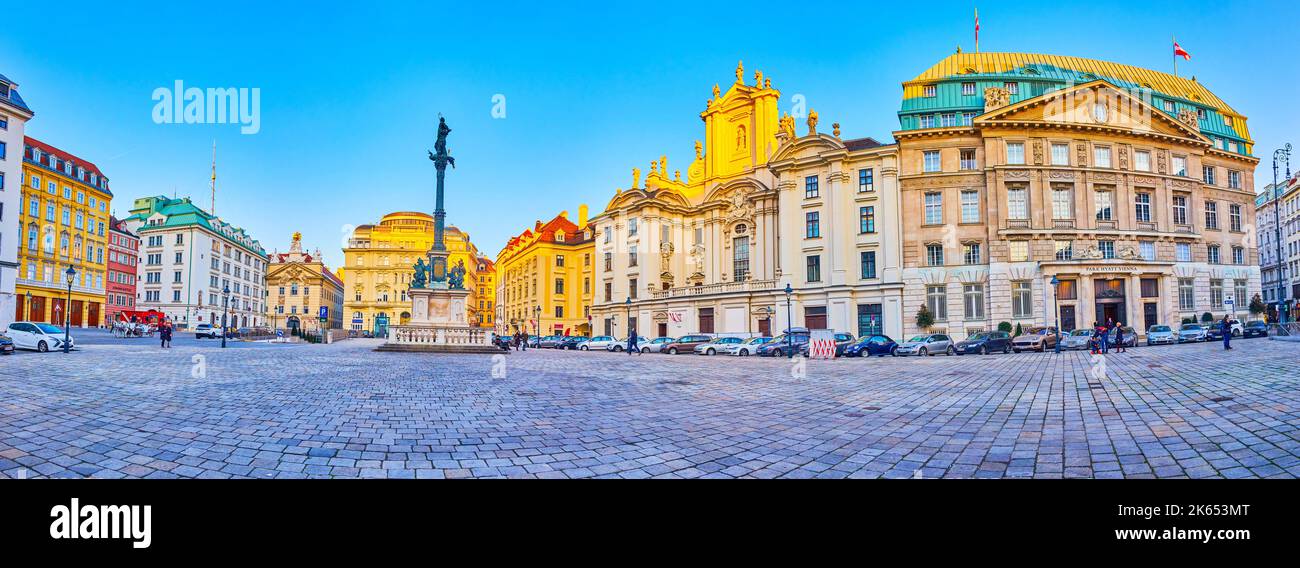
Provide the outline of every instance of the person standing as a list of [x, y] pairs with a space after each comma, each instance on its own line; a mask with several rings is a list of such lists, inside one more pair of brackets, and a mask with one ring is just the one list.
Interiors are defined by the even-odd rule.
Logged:
[[521, 351], [527, 351], [527, 345], [529, 337], [525, 330], [521, 334], [521, 342], [520, 340]]
[[170, 321], [164, 320], [160, 326], [159, 333], [160, 331], [161, 348], [170, 348], [171, 336], [172, 333]]
[[1108, 354], [1108, 349], [1109, 329], [1107, 324], [1101, 324], [1096, 330], [1098, 337], [1100, 350], [1101, 354]]
[[1124, 338], [1124, 326], [1122, 322], [1118, 322], [1114, 325], [1115, 333], [1115, 344], [1117, 353], [1125, 353], [1126, 350]]
[[640, 353], [637, 347], [638, 340], [636, 330], [632, 329], [630, 334], [628, 338], [627, 350], [629, 355], [632, 355], [635, 351], [636, 355]]
[[1231, 350], [1230, 342], [1232, 335], [1232, 327], [1228, 316], [1226, 314], [1220, 324], [1220, 329], [1223, 336], [1223, 346], [1225, 350]]

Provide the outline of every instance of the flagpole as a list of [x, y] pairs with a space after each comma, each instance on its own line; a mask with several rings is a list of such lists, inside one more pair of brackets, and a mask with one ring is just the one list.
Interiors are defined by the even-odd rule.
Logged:
[[[1177, 64], [1177, 60], [1178, 56], [1176, 50], [1174, 50], [1173, 57], [1174, 76], [1178, 78]], [[1172, 39], [1174, 45], [1177, 45], [1176, 36], [1173, 36]]]
[[978, 8], [975, 8], [975, 52], [978, 53], [980, 52], [979, 47], [979, 23]]

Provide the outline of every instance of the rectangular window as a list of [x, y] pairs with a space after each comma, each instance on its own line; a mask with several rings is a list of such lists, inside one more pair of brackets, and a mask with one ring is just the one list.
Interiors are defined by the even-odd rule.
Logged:
[[966, 284], [963, 286], [964, 308], [965, 320], [978, 320], [984, 318], [984, 288], [983, 284]]
[[1072, 260], [1072, 241], [1054, 241], [1055, 255], [1055, 260]]
[[807, 282], [821, 282], [820, 269], [820, 255], [811, 255], [806, 258], [806, 278]]
[[1024, 188], [1007, 188], [1008, 210], [1008, 218], [1012, 220], [1027, 220], [1027, 190]]
[[1229, 170], [1228, 173], [1228, 184], [1229, 188], [1236, 189], [1241, 189], [1241, 176], [1239, 171]]
[[634, 267], [638, 266], [638, 254], [637, 247], [634, 245], [629, 247], [629, 260], [628, 267]]
[[1187, 161], [1186, 157], [1176, 156], [1173, 159], [1173, 170], [1172, 174], [1178, 176], [1187, 176]]
[[555, 267], [565, 267], [565, 255], [556, 255], [555, 260]]
[[857, 307], [859, 338], [865, 338], [883, 334], [883, 308], [881, 304], [859, 304]]
[[978, 223], [980, 220], [980, 215], [979, 192], [972, 190], [964, 190], [960, 193], [961, 213], [962, 223]]
[[1008, 241], [1009, 255], [1011, 262], [1027, 262], [1029, 259], [1029, 252], [1028, 241], [1021, 240]]
[[1051, 155], [1052, 165], [1057, 166], [1070, 166], [1069, 155], [1069, 148], [1068, 144], [1062, 143], [1051, 143]]
[[1232, 249], [1232, 263], [1236, 265], [1240, 265], [1245, 264], [1244, 248], [1235, 245]]
[[942, 211], [942, 194], [936, 192], [932, 193], [926, 193], [924, 197], [924, 222], [928, 225], [937, 225], [942, 224], [943, 220]]
[[1100, 221], [1109, 221], [1113, 219], [1113, 193], [1108, 191], [1097, 191], [1094, 195], [1094, 202], [1096, 214], [1096, 219]]
[[976, 84], [973, 82], [964, 82], [961, 84], [962, 94], [964, 96], [972, 96], [976, 94]]
[[1242, 209], [1240, 205], [1236, 204], [1232, 204], [1230, 207], [1230, 230], [1234, 232], [1242, 232]]
[[1142, 278], [1140, 281], [1140, 293], [1142, 298], [1152, 298], [1159, 297], [1159, 291], [1158, 280], [1154, 278]]
[[918, 117], [919, 123], [919, 127], [923, 129], [934, 128], [935, 122], [934, 115], [927, 114], [925, 115], [921, 115]]
[[1220, 279], [1210, 279], [1210, 308], [1215, 309], [1221, 307], [1223, 304], [1223, 281]]
[[936, 321], [945, 321], [947, 318], [947, 309], [946, 286], [942, 285], [930, 285], [926, 287], [926, 304]]
[[1208, 229], [1218, 229], [1217, 212], [1217, 202], [1211, 201], [1206, 201], [1204, 205], [1205, 207], [1205, 227]]
[[733, 239], [733, 277], [735, 282], [741, 282], [748, 279], [749, 268], [750, 264], [749, 259], [749, 237], [738, 237]]
[[805, 179], [805, 198], [807, 199], [819, 197], [819, 176], [807, 176]]
[[638, 278], [629, 278], [629, 297], [633, 299], [638, 299]]
[[1103, 259], [1115, 259], [1114, 241], [1108, 240], [1099, 240], [1098, 245]]
[[928, 244], [926, 247], [926, 257], [928, 266], [943, 266], [944, 262], [943, 253], [943, 248], [941, 244]]
[[874, 206], [865, 206], [860, 208], [860, 233], [875, 233], [875, 223]]
[[1150, 204], [1151, 196], [1149, 193], [1137, 193], [1135, 197], [1135, 217], [1137, 222], [1151, 222], [1151, 215]]
[[972, 171], [976, 169], [976, 151], [973, 149], [960, 149], [960, 169], [964, 171]]
[[564, 294], [564, 280], [561, 278], [556, 278], [554, 284], [554, 294]]
[[1173, 204], [1173, 222], [1178, 225], [1186, 225], [1188, 220], [1187, 217], [1187, 198], [1184, 196], [1174, 196], [1172, 200]]
[[873, 168], [858, 169], [858, 192], [861, 193], [874, 191], [874, 172]]
[[861, 279], [873, 279], [877, 277], [876, 266], [876, 255], [875, 251], [863, 251], [860, 253], [861, 273]]
[[1111, 168], [1111, 149], [1108, 147], [1096, 147], [1094, 150], [1094, 162], [1095, 167], [1104, 168]]
[[936, 150], [931, 150], [923, 152], [923, 171], [927, 173], [941, 172], [941, 158], [940, 151]]
[[1060, 280], [1057, 289], [1057, 294], [1060, 300], [1073, 300], [1077, 299], [1077, 284], [1075, 280]]
[[628, 235], [629, 237], [637, 235], [638, 229], [638, 218], [628, 218]]
[[819, 212], [808, 212], [806, 215], [806, 238], [820, 238]]
[[1072, 202], [1072, 190], [1068, 188], [1063, 188], [1059, 187], [1052, 190], [1052, 201], [1053, 219], [1058, 220], [1066, 220], [1073, 219]]
[[1215, 168], [1212, 166], [1205, 165], [1207, 166], [1203, 166], [1203, 182], [1208, 185], [1215, 185]]
[[955, 113], [942, 113], [941, 116], [941, 127], [952, 127], [956, 126], [956, 118], [957, 118]]
[[1024, 143], [1020, 142], [1009, 142], [1006, 144], [1007, 158], [1007, 163], [1011, 165], [1025, 165]]
[[1005, 90], [1011, 95], [1015, 95], [1018, 94], [1018, 82], [1005, 82], [1004, 85]]
[[978, 113], [966, 111], [962, 113], [962, 124], [968, 126], [973, 125], [973, 121], [977, 114]]
[[1143, 241], [1139, 243], [1139, 251], [1142, 259], [1148, 261], [1156, 261], [1156, 248], [1154, 242], [1148, 241]]
[[1217, 245], [1211, 245], [1207, 247], [1207, 262], [1211, 264], [1220, 264], [1220, 247]]
[[927, 98], [934, 98], [937, 94], [937, 86], [933, 84], [923, 85], [923, 96]]
[[1179, 309], [1182, 311], [1191, 311], [1195, 309], [1194, 296], [1194, 281], [1190, 278], [1180, 278], [1178, 281], [1178, 293]]
[[1191, 262], [1191, 249], [1189, 243], [1176, 243], [1176, 260], [1179, 262]]
[[1150, 172], [1150, 152], [1146, 151], [1135, 151], [1134, 156], [1134, 166], [1136, 171], [1146, 172]]
[[1012, 316], [1015, 318], [1027, 318], [1032, 317], [1033, 306], [1032, 299], [1032, 282], [1028, 281], [1014, 281], [1012, 284]]
[[1246, 307], [1250, 304], [1247, 298], [1247, 280], [1241, 279], [1234, 279], [1234, 306], [1238, 308]]
[[976, 265], [981, 263], [981, 248], [979, 243], [967, 243], [963, 245], [963, 260], [965, 265]]

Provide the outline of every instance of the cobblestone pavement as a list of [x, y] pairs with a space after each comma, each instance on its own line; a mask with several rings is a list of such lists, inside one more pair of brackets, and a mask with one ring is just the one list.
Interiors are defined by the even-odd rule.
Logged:
[[375, 353], [373, 340], [352, 340], [326, 346], [249, 344], [223, 351], [213, 343], [186, 343], [166, 352], [144, 341], [87, 341], [78, 353], [21, 354], [0, 358], [0, 477], [384, 477], [397, 478], [514, 477], [755, 477], [759, 478], [864, 477], [1297, 477], [1300, 468], [1300, 344], [1260, 340], [1237, 341], [1229, 355], [1216, 344], [1139, 348], [1105, 357], [1104, 375], [1086, 352], [919, 358], [880, 358], [806, 362], [806, 378], [788, 360], [531, 350], [502, 357]]

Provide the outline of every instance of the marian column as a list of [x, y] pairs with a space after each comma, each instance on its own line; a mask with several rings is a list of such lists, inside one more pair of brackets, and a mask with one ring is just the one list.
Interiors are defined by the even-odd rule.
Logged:
[[429, 159], [434, 162], [436, 170], [436, 190], [434, 215], [435, 225], [435, 238], [431, 249], [428, 254], [430, 269], [430, 282], [434, 288], [442, 288], [447, 287], [449, 272], [447, 251], [445, 247], [444, 229], [445, 225], [444, 192], [445, 175], [448, 164], [455, 168], [455, 159], [449, 155], [446, 143], [447, 136], [451, 130], [446, 124], [445, 119], [440, 117], [437, 138], [434, 151], [429, 152]]

